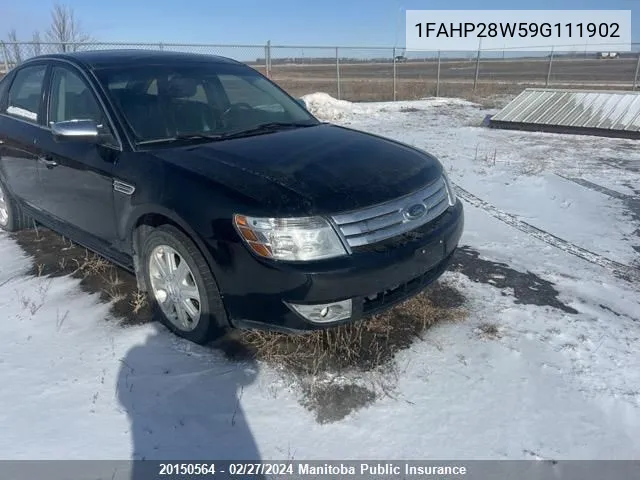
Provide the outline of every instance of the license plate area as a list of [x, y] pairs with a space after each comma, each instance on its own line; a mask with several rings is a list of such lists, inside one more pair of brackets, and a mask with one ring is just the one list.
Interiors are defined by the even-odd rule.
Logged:
[[445, 246], [443, 240], [439, 240], [437, 243], [422, 247], [415, 250], [414, 254], [414, 258], [422, 265], [429, 267], [434, 266], [442, 261], [445, 255]]

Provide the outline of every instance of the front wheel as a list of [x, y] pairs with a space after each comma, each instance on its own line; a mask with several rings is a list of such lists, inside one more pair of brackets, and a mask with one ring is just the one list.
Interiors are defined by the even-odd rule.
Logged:
[[196, 343], [203, 344], [221, 334], [223, 330], [221, 323], [224, 313], [221, 297], [212, 273], [205, 259], [192, 241], [176, 227], [164, 225], [151, 231], [143, 240], [141, 251], [141, 262], [150, 300], [155, 314], [168, 328], [178, 335]]

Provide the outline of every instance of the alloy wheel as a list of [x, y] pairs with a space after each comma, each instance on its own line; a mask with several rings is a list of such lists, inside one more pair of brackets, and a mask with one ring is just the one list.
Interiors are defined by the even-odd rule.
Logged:
[[149, 274], [152, 292], [163, 313], [174, 326], [183, 331], [192, 331], [197, 327], [201, 313], [201, 306], [200, 293], [192, 271], [184, 258], [172, 247], [165, 245], [159, 245], [153, 249], [149, 258]]

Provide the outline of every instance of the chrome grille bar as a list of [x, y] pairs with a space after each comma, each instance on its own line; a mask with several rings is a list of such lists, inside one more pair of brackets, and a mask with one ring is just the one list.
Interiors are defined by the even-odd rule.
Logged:
[[[349, 246], [354, 247], [372, 244], [413, 230], [437, 218], [449, 207], [448, 196], [444, 179], [441, 177], [423, 189], [407, 196], [395, 200], [356, 211], [335, 215], [331, 218]], [[416, 219], [408, 219], [404, 213], [405, 209], [418, 204], [424, 205], [427, 209], [425, 214]]]

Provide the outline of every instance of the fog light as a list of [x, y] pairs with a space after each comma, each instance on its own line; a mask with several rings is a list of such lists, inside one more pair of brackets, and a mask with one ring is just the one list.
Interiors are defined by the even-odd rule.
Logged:
[[303, 317], [308, 320], [315, 323], [326, 323], [338, 321], [350, 318], [352, 313], [352, 303], [350, 299], [343, 301], [325, 304], [304, 305], [287, 303], [290, 308]]

